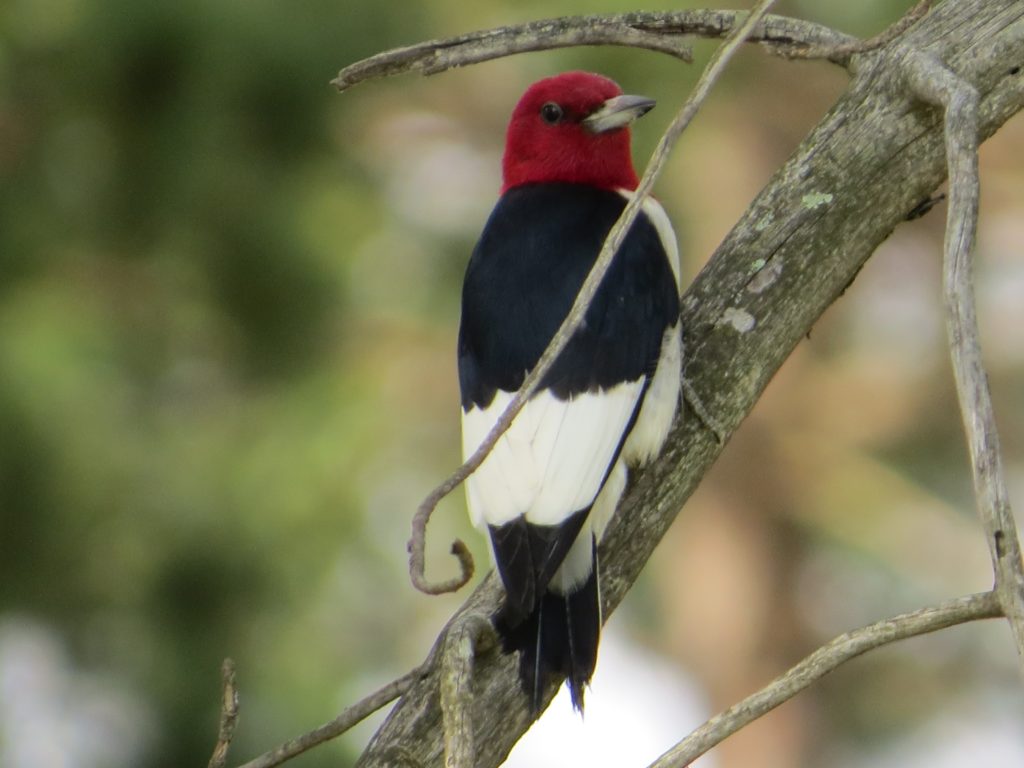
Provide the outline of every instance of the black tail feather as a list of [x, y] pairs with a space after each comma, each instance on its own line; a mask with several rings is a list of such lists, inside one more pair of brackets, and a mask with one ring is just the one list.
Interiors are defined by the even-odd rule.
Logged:
[[528, 523], [523, 515], [501, 526], [490, 526], [490, 535], [497, 565], [506, 591], [506, 602], [503, 610], [506, 622], [516, 627], [535, 611], [552, 578], [579, 534], [589, 512], [589, 507], [574, 514], [558, 525], [545, 526]]
[[584, 706], [584, 691], [595, 669], [601, 621], [596, 561], [588, 580], [566, 596], [549, 588], [529, 615], [514, 625], [515, 612], [502, 611], [496, 622], [506, 652], [518, 651], [520, 655], [519, 671], [522, 684], [535, 713], [541, 709], [541, 701], [545, 691], [553, 681], [567, 680], [574, 708], [582, 713]]

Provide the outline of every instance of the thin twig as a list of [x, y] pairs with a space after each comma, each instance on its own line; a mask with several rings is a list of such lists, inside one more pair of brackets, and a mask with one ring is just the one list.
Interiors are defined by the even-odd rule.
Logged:
[[401, 696], [419, 679], [426, 673], [426, 665], [421, 665], [347, 708], [333, 720], [315, 729], [287, 742], [268, 752], [238, 767], [241, 768], [272, 768], [316, 746], [341, 735], [370, 715]]
[[454, 539], [450, 551], [458, 560], [461, 574], [446, 581], [432, 582], [427, 579], [425, 573], [425, 547], [426, 527], [432, 514], [438, 503], [461, 483], [472, 471], [467, 471], [461, 476], [458, 470], [439, 486], [433, 490], [419, 506], [413, 518], [411, 536], [407, 546], [410, 558], [409, 563], [410, 574], [413, 585], [421, 592], [436, 595], [456, 592], [469, 582], [475, 571], [474, 559], [466, 544], [460, 539]]
[[[678, 38], [691, 36], [723, 39], [735, 29], [737, 20], [746, 16], [742, 11], [689, 10], [673, 12], [642, 12], [564, 17], [474, 32], [450, 38], [428, 41], [379, 53], [343, 68], [332, 82], [340, 92], [366, 80], [414, 71], [427, 75], [523, 52], [585, 45], [622, 45], [665, 53], [690, 61], [690, 48]], [[856, 43], [855, 39], [821, 25], [777, 15], [766, 15], [747, 37], [748, 42], [768, 43], [777, 52], [785, 47], [826, 48]]]
[[218, 739], [207, 768], [225, 768], [229, 748], [237, 725], [239, 709], [239, 703], [236, 682], [236, 669], [234, 661], [230, 658], [225, 658], [221, 666], [222, 688], [222, 695]]
[[[439, 584], [430, 584], [424, 577], [426, 525], [437, 504], [480, 466], [501, 436], [505, 433], [579, 326], [607, 270], [638, 215], [673, 146], [701, 106], [726, 65], [774, 0], [761, 0], [715, 52], [690, 95], [662, 136], [632, 197], [607, 235], [600, 252], [577, 296], [571, 309], [536, 364], [485, 438], [471, 456], [421, 503], [414, 517], [412, 537], [409, 541], [411, 578], [415, 586], [422, 591], [434, 594], [458, 589], [468, 581], [465, 558], [460, 557], [464, 577]], [[453, 553], [459, 545], [466, 550], [461, 541], [455, 541]]]
[[918, 51], [907, 51], [903, 58], [908, 85], [919, 98], [945, 109], [944, 123], [949, 184], [949, 205], [944, 245], [944, 293], [947, 328], [956, 386], [972, 467], [977, 510], [985, 531], [995, 576], [995, 589], [1014, 636], [1021, 666], [1024, 670], [1024, 568], [1018, 535], [1007, 492], [998, 433], [981, 351], [972, 284], [972, 262], [979, 202], [978, 145], [978, 92], [936, 59]]
[[641, 30], [612, 16], [588, 16], [559, 18], [475, 32], [447, 39], [426, 41], [415, 45], [385, 51], [345, 67], [331, 83], [341, 91], [368, 79], [416, 71], [429, 75], [469, 64], [479, 63], [520, 53], [578, 46], [615, 45], [646, 49], [669, 54], [688, 62], [692, 60], [691, 49], [675, 36]]
[[995, 618], [1002, 615], [998, 599], [994, 591], [954, 599], [936, 606], [893, 617], [841, 635], [815, 651], [764, 688], [734, 705], [707, 721], [652, 764], [649, 768], [681, 768], [692, 762], [741, 728], [788, 700], [844, 663], [868, 651], [897, 641], [943, 629], [955, 625], [982, 619]]

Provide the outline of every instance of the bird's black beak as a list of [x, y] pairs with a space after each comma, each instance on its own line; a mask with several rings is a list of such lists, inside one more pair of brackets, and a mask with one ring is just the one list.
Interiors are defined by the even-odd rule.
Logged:
[[620, 95], [604, 102], [599, 108], [583, 119], [582, 123], [586, 129], [593, 133], [602, 133], [624, 127], [628, 125], [651, 110], [656, 104], [655, 100], [646, 97], [634, 95]]

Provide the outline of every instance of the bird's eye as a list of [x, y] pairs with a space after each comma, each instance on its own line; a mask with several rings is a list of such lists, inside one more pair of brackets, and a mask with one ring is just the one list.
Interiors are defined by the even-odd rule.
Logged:
[[551, 102], [547, 102], [541, 107], [540, 114], [543, 121], [550, 125], [556, 124], [563, 118], [563, 110], [557, 103]]

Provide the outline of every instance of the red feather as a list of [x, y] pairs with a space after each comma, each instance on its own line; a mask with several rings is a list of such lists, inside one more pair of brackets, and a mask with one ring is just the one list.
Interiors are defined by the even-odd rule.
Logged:
[[[636, 189], [638, 178], [631, 159], [629, 128], [593, 134], [585, 128], [581, 121], [608, 100], [622, 94], [622, 90], [614, 81], [599, 75], [579, 71], [565, 73], [539, 81], [529, 88], [514, 109], [508, 128], [503, 165], [503, 192], [522, 184], [561, 182], [586, 184], [605, 189]], [[542, 116], [542, 107], [549, 103], [557, 104], [563, 111], [563, 119], [550, 125]]]

